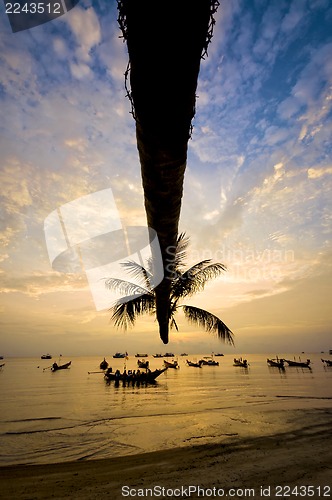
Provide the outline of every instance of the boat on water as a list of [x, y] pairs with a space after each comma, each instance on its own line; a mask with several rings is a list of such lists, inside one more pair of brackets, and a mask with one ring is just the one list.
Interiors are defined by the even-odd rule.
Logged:
[[138, 367], [144, 369], [148, 369], [149, 367], [149, 361], [144, 359], [140, 360], [139, 358], [137, 362]]
[[329, 350], [329, 355], [332, 355], [332, 349]]
[[248, 361], [246, 359], [242, 359], [242, 357], [240, 358], [234, 358], [233, 362], [233, 366], [243, 367], [244, 368], [248, 368]]
[[41, 354], [41, 359], [52, 359], [52, 356], [49, 354], [43, 354], [42, 356]]
[[175, 356], [174, 353], [168, 352], [167, 351], [164, 355], [164, 357], [174, 357]]
[[193, 362], [189, 360], [186, 360], [188, 366], [192, 367], [196, 367], [201, 368], [202, 363], [200, 362], [202, 361], [197, 362]]
[[135, 353], [135, 357], [140, 358], [145, 358], [149, 356], [149, 355], [145, 353], [146, 354], [141, 354], [137, 353], [136, 355]]
[[167, 367], [161, 369], [157, 369], [153, 371], [149, 370], [145, 372], [140, 372], [138, 369], [137, 372], [129, 370], [122, 373], [118, 370], [115, 372], [109, 371], [107, 370], [104, 377], [107, 382], [115, 381], [113, 382], [118, 383], [121, 381], [125, 384], [131, 385], [135, 385], [154, 383], [159, 376], [167, 370]]
[[202, 364], [200, 365], [213, 366], [219, 366], [219, 362], [212, 359], [202, 359], [198, 362]]
[[164, 355], [160, 353], [156, 353], [158, 354], [154, 354], [153, 357], [156, 358], [160, 358], [164, 357]]
[[321, 359], [322, 362], [325, 363], [326, 366], [330, 366], [331, 368], [332, 364], [332, 360], [325, 359]]
[[100, 364], [100, 369], [102, 370], [106, 370], [108, 368], [109, 364], [106, 360], [105, 357], [102, 362]]
[[60, 370], [66, 369], [70, 367], [71, 365], [71, 361], [68, 362], [64, 364], [60, 365], [58, 363], [54, 362], [51, 368], [51, 371], [54, 372]]
[[298, 361], [294, 360], [290, 360], [284, 359], [284, 360], [288, 365], [289, 366], [295, 367], [310, 368], [310, 363], [311, 363], [310, 359], [307, 359], [305, 362], [300, 360]]
[[216, 356], [220, 356], [218, 357], [223, 356], [225, 355], [222, 353], [217, 353], [213, 355]]
[[2, 369], [5, 365], [5, 363], [1, 363], [3, 364], [0, 364], [0, 369]]
[[124, 358], [129, 355], [126, 353], [122, 353], [118, 352], [114, 354], [113, 357], [114, 358]]
[[188, 353], [181, 353], [180, 356], [184, 356], [182, 357], [188, 356]]
[[177, 361], [176, 360], [170, 361], [172, 362], [165, 360], [164, 359], [164, 363], [165, 367], [170, 368], [172, 368], [176, 369], [180, 368]]
[[267, 358], [267, 364], [271, 367], [275, 367], [280, 369], [284, 369], [284, 359], [276, 357], [271, 359]]

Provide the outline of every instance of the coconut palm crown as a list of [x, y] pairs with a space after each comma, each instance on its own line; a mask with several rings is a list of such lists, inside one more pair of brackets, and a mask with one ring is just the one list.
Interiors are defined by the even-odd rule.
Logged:
[[[188, 321], [202, 327], [208, 332], [215, 333], [221, 341], [233, 345], [233, 333], [217, 316], [203, 309], [180, 303], [183, 299], [203, 290], [208, 281], [217, 277], [225, 271], [226, 267], [220, 263], [212, 263], [210, 259], [202, 260], [185, 271], [184, 262], [189, 239], [183, 232], [178, 237], [175, 252], [175, 267], [172, 275], [167, 278], [171, 280], [171, 292], [169, 302], [169, 309], [170, 327], [178, 330], [178, 326], [175, 320], [175, 315], [180, 307]], [[111, 309], [112, 313], [111, 319], [117, 327], [127, 328], [133, 326], [137, 317], [146, 313], [152, 315], [156, 314], [156, 298], [155, 289], [151, 286], [152, 268], [152, 260], [148, 260], [146, 268], [135, 262], [129, 261], [123, 263], [124, 268], [134, 277], [139, 284], [115, 278], [109, 278], [104, 281], [107, 288], [116, 290], [125, 295], [125, 297], [117, 301]]]

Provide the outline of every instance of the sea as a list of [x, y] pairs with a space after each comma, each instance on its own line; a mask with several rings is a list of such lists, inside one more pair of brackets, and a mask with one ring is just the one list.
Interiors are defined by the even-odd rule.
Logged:
[[[177, 356], [179, 369], [170, 368], [160, 376], [155, 384], [145, 386], [115, 387], [113, 382], [107, 383], [98, 366], [105, 356], [61, 358], [61, 363], [72, 361], [70, 369], [52, 372], [49, 367], [53, 361], [36, 358], [9, 358], [2, 360], [6, 364], [0, 371], [0, 433], [1, 437], [0, 465], [53, 463], [69, 461], [101, 459], [185, 446], [215, 443], [228, 443], [251, 437], [287, 432], [298, 428], [304, 415], [308, 412], [317, 416], [332, 409], [332, 367], [325, 367], [320, 358], [332, 359], [328, 354], [279, 353], [286, 359], [311, 359], [311, 369], [285, 366], [285, 370], [268, 367], [267, 358], [276, 357], [272, 353], [241, 355], [249, 361], [248, 369], [233, 366], [234, 355], [215, 357], [220, 366], [188, 367], [186, 360], [197, 361], [210, 353], [185, 356]], [[133, 355], [126, 359], [114, 359], [111, 355], [106, 358], [113, 370], [137, 369], [137, 358]], [[163, 367], [163, 358], [149, 357], [151, 370]]]

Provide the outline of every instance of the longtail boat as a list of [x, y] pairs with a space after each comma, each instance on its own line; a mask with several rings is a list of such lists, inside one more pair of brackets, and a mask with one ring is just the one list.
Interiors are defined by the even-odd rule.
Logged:
[[290, 360], [284, 359], [284, 361], [289, 365], [287, 366], [297, 367], [310, 368], [310, 359], [308, 359], [304, 362], [300, 360], [298, 361], [294, 360]]
[[136, 383], [154, 383], [157, 378], [164, 372], [167, 370], [167, 367], [161, 369], [157, 369], [153, 371], [141, 372], [137, 371], [134, 375], [132, 372], [126, 370], [122, 373], [118, 370], [115, 372], [107, 371], [104, 377], [107, 382], [113, 381], [117, 382], [121, 381], [125, 383], [128, 382], [128, 383], [132, 381]]
[[101, 370], [105, 370], [107, 369], [109, 365], [105, 358], [104, 358], [102, 362], [100, 364], [100, 368]]
[[271, 367], [275, 367], [280, 369], [284, 369], [284, 359], [280, 359], [277, 357], [278, 358], [270, 359], [268, 357], [267, 362], [267, 364]]
[[143, 360], [138, 359], [137, 363], [138, 367], [144, 369], [148, 369], [149, 367], [149, 361], [147, 360], [141, 359]]
[[188, 366], [201, 368], [202, 363], [200, 362], [202, 361], [197, 362], [193, 362], [189, 360], [186, 360]]
[[219, 362], [216, 361], [212, 359], [202, 359], [199, 361], [202, 365], [211, 366], [219, 366]]
[[332, 360], [322, 359], [321, 360], [322, 362], [326, 364], [326, 366], [332, 366]]
[[173, 368], [175, 369], [180, 368], [177, 361], [173, 360], [174, 361], [170, 362], [166, 360], [164, 360], [164, 363], [165, 367], [169, 368]]
[[233, 362], [233, 366], [243, 367], [244, 368], [248, 368], [248, 363], [246, 359], [238, 358], [234, 358]]
[[71, 361], [68, 362], [62, 365], [58, 365], [56, 362], [52, 364], [51, 371], [55, 372], [56, 371], [69, 368], [71, 364]]

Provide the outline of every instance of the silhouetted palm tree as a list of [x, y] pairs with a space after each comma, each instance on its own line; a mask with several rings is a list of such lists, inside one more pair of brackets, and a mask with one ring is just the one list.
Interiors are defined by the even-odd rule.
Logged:
[[[217, 316], [203, 309], [189, 305], [179, 304], [183, 299], [203, 290], [206, 283], [211, 279], [218, 277], [226, 268], [222, 263], [212, 263], [211, 259], [203, 260], [184, 271], [184, 262], [189, 239], [182, 233], [178, 238], [174, 254], [175, 264], [172, 275], [168, 276], [171, 291], [168, 306], [168, 313], [170, 320], [170, 327], [179, 330], [174, 316], [180, 307], [183, 311], [185, 316], [190, 322], [203, 327], [206, 331], [216, 333], [219, 339], [233, 345], [233, 333]], [[111, 318], [116, 326], [125, 328], [133, 326], [137, 317], [145, 313], [156, 314], [156, 291], [151, 287], [152, 267], [152, 260], [150, 260], [145, 267], [130, 261], [123, 263], [128, 272], [138, 280], [139, 284], [115, 278], [110, 278], [105, 281], [106, 287], [110, 289], [115, 289], [125, 295], [124, 299], [119, 299], [112, 308], [113, 314]]]
[[132, 110], [136, 123], [136, 136], [140, 162], [148, 227], [152, 228], [157, 232], [164, 266], [164, 279], [156, 289], [156, 314], [159, 325], [160, 336], [164, 343], [168, 343], [169, 311], [168, 306], [171, 292], [169, 276], [173, 273], [174, 260], [167, 249], [176, 245], [187, 156], [187, 146], [190, 135], [192, 119], [195, 113], [195, 105], [197, 82], [201, 60], [206, 54], [208, 45], [212, 36], [214, 21], [213, 16], [219, 4], [219, 0], [182, 0], [177, 2], [166, 0], [118, 0], [119, 16], [119, 23], [128, 48], [129, 62], [127, 74], [130, 78], [130, 90], [127, 89], [132, 105]]

